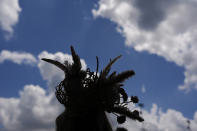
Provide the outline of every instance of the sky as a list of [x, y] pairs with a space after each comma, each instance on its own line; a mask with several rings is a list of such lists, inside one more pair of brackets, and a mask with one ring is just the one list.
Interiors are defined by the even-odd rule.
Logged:
[[[63, 79], [63, 72], [53, 66], [39, 60], [44, 57], [54, 59], [62, 62], [65, 60], [72, 62], [70, 50], [72, 44], [79, 55], [84, 69], [89, 68], [94, 72], [96, 69], [96, 56], [99, 57], [100, 64], [99, 71], [108, 63], [110, 59], [122, 54], [122, 58], [114, 64], [112, 70], [116, 70], [119, 72], [130, 69], [134, 70], [136, 75], [126, 81], [124, 87], [129, 96], [136, 95], [145, 106], [143, 110], [144, 124], [129, 120], [125, 124], [117, 126], [127, 127], [129, 131], [133, 130], [140, 131], [144, 128], [153, 131], [185, 131], [188, 125], [186, 120], [190, 120], [190, 127], [192, 131], [197, 130], [197, 105], [196, 101], [197, 93], [197, 25], [196, 21], [197, 5], [197, 0], [94, 0], [24, 0], [0, 0], [0, 131], [55, 131], [55, 118], [63, 111], [63, 107], [59, 104], [54, 95], [55, 86]], [[113, 115], [109, 115], [110, 122], [115, 127], [117, 124]], [[131, 110], [137, 108], [133, 105], [129, 105]]]

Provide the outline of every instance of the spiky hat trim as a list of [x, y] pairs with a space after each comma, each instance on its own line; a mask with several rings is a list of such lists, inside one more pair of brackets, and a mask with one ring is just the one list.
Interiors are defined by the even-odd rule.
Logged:
[[[126, 116], [134, 120], [137, 120], [141, 122], [145, 120], [139, 115], [139, 112], [135, 110], [131, 111], [127, 108], [127, 104], [130, 102], [136, 103], [139, 100], [132, 101], [128, 101], [128, 97], [127, 94], [123, 88], [121, 88], [123, 82], [127, 79], [136, 73], [132, 70], [128, 70], [118, 74], [117, 75], [115, 71], [108, 75], [110, 71], [112, 65], [121, 57], [121, 55], [116, 57], [110, 61], [104, 69], [98, 75], [98, 71], [99, 63], [98, 57], [96, 57], [97, 65], [96, 72], [91, 72], [89, 68], [87, 70], [83, 70], [81, 65], [80, 58], [76, 53], [73, 47], [71, 45], [71, 50], [73, 62], [71, 65], [67, 60], [63, 64], [55, 60], [48, 59], [42, 58], [43, 61], [50, 63], [56, 66], [62, 70], [65, 74], [65, 78], [56, 88], [56, 96], [59, 102], [64, 105], [68, 109], [75, 111], [87, 111], [93, 108], [99, 108], [110, 113], [115, 113], [119, 117]], [[121, 114], [119, 116], [117, 114]], [[139, 98], [134, 97], [137, 99]]]

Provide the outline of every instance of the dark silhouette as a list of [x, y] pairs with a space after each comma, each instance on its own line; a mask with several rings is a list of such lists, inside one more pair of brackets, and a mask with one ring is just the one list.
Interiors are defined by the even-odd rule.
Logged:
[[[90, 131], [112, 131], [112, 128], [106, 116], [105, 111], [109, 113], [113, 113], [117, 116], [117, 120], [120, 124], [125, 122], [127, 116], [132, 119], [140, 121], [140, 122], [144, 121], [137, 110], [131, 111], [125, 106], [130, 102], [138, 103], [138, 96], [132, 96], [129, 102], [128, 97], [125, 91], [121, 86], [123, 86], [122, 82], [123, 82], [128, 78], [135, 74], [133, 70], [125, 71], [117, 75], [115, 71], [109, 75], [108, 75], [110, 71], [111, 67], [121, 56], [118, 56], [109, 62], [107, 66], [98, 75], [99, 62], [96, 56], [97, 64], [96, 72], [91, 72], [89, 68], [86, 70], [81, 70], [81, 65], [80, 58], [75, 52], [74, 48], [71, 45], [71, 50], [73, 62], [71, 65], [68, 61], [65, 61], [64, 64], [54, 60], [43, 58], [42, 60], [50, 63], [55, 65], [61, 69], [65, 74], [65, 78], [56, 88], [56, 96], [59, 102], [65, 106], [65, 111], [57, 117], [56, 122], [56, 131], [77, 131], [81, 130]], [[127, 130], [123, 128], [116, 129], [120, 131], [122, 130]]]

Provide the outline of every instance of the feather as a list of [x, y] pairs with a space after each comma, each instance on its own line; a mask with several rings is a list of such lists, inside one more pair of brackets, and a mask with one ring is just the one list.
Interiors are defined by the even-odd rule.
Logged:
[[109, 79], [113, 78], [116, 74], [116, 71], [115, 71], [112, 73], [111, 74], [108, 78]]
[[66, 67], [61, 63], [55, 60], [48, 59], [44, 58], [41, 59], [44, 61], [50, 63], [56, 66], [65, 72], [67, 71]]
[[111, 68], [111, 66], [122, 56], [120, 55], [116, 57], [112, 60], [110, 60], [110, 61], [106, 67], [104, 69], [101, 75], [102, 78], [105, 78], [109, 72]]
[[71, 48], [71, 52], [73, 61], [74, 62], [73, 65], [73, 70], [75, 71], [79, 71], [80, 70], [82, 66], [81, 65], [80, 58], [76, 53], [73, 47], [74, 46], [69, 47]]
[[135, 74], [136, 73], [132, 70], [127, 70], [129, 71], [125, 71], [121, 73], [116, 76], [112, 77], [114, 78], [109, 79], [109, 83], [113, 84], [114, 83], [119, 83], [124, 81]]

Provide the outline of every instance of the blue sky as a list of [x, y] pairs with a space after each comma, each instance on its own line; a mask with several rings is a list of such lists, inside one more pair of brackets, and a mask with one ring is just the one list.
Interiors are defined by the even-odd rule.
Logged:
[[[195, 115], [197, 108], [197, 104], [195, 100], [197, 93], [197, 57], [196, 53], [197, 45], [195, 42], [197, 34], [197, 25], [195, 22], [195, 10], [196, 1], [174, 0], [173, 2], [161, 0], [160, 2], [153, 0], [149, 2], [141, 0], [138, 2], [134, 0], [117, 1], [113, 0], [53, 0], [28, 0], [24, 1], [20, 0], [9, 0], [10, 2], [4, 0], [0, 0], [0, 80], [1, 89], [0, 94], [0, 123], [2, 130], [9, 131], [14, 130], [7, 125], [5, 113], [12, 118], [16, 116], [16, 120], [21, 120], [19, 124], [12, 122], [13, 126], [18, 130], [24, 130], [28, 127], [22, 127], [24, 121], [12, 111], [5, 111], [11, 107], [16, 107], [23, 111], [19, 104], [25, 98], [31, 98], [23, 92], [36, 91], [41, 92], [41, 96], [46, 96], [46, 100], [54, 93], [51, 90], [54, 81], [58, 82], [62, 78], [61, 74], [53, 75], [53, 70], [49, 72], [50, 79], [43, 76], [47, 74], [47, 69], [52, 69], [52, 67], [48, 67], [39, 60], [41, 56], [49, 56], [63, 60], [63, 56], [54, 55], [58, 52], [70, 55], [70, 45], [74, 46], [77, 52], [91, 70], [95, 70], [96, 66], [96, 56], [98, 56], [100, 61], [100, 70], [112, 58], [120, 54], [124, 56], [113, 66], [112, 70], [116, 70], [120, 72], [128, 69], [132, 69], [137, 73], [134, 77], [126, 81], [125, 88], [129, 95], [137, 95], [145, 105], [146, 117], [151, 119], [151, 110], [156, 108], [157, 111], [161, 110], [164, 115], [168, 116], [171, 109], [176, 113], [182, 113], [181, 119], [191, 119], [193, 130], [197, 125], [197, 114]], [[38, 127], [31, 131], [39, 129], [54, 129], [54, 126], [49, 126], [52, 120], [48, 124], [44, 125], [36, 123], [34, 119], [28, 121]], [[185, 130], [180, 127], [174, 122], [175, 127], [168, 130]], [[167, 129], [169, 123], [164, 127], [154, 127], [154, 130], [162, 130]], [[62, 110], [56, 101], [59, 112], [55, 112], [51, 119]], [[155, 114], [159, 120], [162, 118], [162, 115]], [[150, 126], [156, 124], [150, 120]], [[145, 87], [145, 93], [141, 90]], [[26, 117], [26, 121], [31, 117]], [[2, 7], [8, 7], [8, 11], [7, 9]], [[37, 118], [42, 118], [42, 115]], [[50, 106], [51, 102], [47, 104]], [[183, 19], [182, 14], [185, 16]]]

